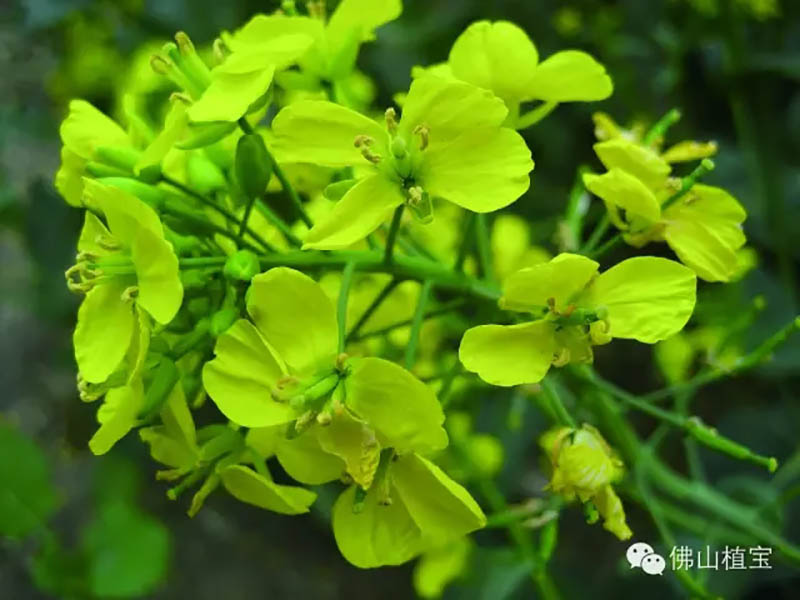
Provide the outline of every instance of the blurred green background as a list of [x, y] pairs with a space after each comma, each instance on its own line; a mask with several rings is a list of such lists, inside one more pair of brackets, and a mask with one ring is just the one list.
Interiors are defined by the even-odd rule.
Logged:
[[[336, 549], [321, 508], [303, 517], [285, 518], [244, 505], [223, 494], [213, 495], [195, 520], [185, 516], [185, 502], [168, 501], [144, 446], [132, 435], [103, 460], [92, 457], [86, 445], [94, 426], [95, 407], [78, 401], [70, 340], [78, 301], [64, 286], [63, 272], [73, 261], [81, 215], [58, 198], [51, 182], [59, 161], [58, 127], [70, 98], [82, 97], [113, 114], [129, 60], [145, 43], [166, 41], [180, 28], [200, 44], [211, 42], [219, 30], [235, 28], [257, 12], [276, 9], [278, 2], [239, 0], [1, 0], [0, 7], [0, 407], [2, 418], [36, 442], [40, 450], [6, 431], [0, 438], [0, 479], [13, 476], [20, 465], [46, 468], [56, 488], [56, 511], [43, 542], [0, 541], [0, 597], [19, 599], [48, 597], [49, 582], [62, 570], [75, 579], [76, 598], [89, 587], [109, 597], [120, 593], [151, 598], [412, 598], [411, 566], [360, 572], [346, 563]], [[615, 83], [614, 97], [602, 103], [566, 105], [525, 134], [536, 161], [532, 190], [513, 209], [529, 218], [540, 242], [550, 246], [578, 165], [593, 164], [591, 112], [603, 109], [622, 123], [654, 120], [674, 106], [685, 114], [669, 138], [718, 141], [720, 150], [709, 182], [728, 188], [748, 210], [746, 232], [760, 265], [735, 285], [703, 286], [695, 324], [725, 326], [762, 294], [767, 306], [739, 343], [749, 349], [798, 313], [800, 229], [800, 2], [789, 0], [536, 0], [406, 0], [403, 17], [380, 30], [377, 41], [364, 48], [359, 65], [378, 82], [380, 106], [408, 87], [411, 66], [442, 61], [458, 34], [475, 19], [509, 19], [528, 30], [543, 57], [563, 48], [584, 48], [605, 64]], [[775, 481], [756, 468], [706, 452], [701, 455], [710, 480], [722, 492], [771, 505], [788, 540], [800, 540], [800, 502], [792, 501], [800, 484], [800, 405], [800, 339], [793, 339], [768, 364], [743, 377], [719, 383], [699, 394], [695, 411], [727, 435], [783, 462]], [[579, 509], [565, 511], [552, 571], [566, 598], [684, 597], [671, 579], [633, 577], [623, 559], [625, 546], [598, 527], [587, 527]], [[512, 404], [504, 391], [474, 406], [478, 429], [499, 435], [508, 450], [500, 484], [511, 502], [539, 495], [546, 480], [539, 467], [536, 437], [547, 424], [533, 409], [518, 416], [522, 423], [515, 431], [506, 426]], [[524, 567], [513, 561], [503, 531], [480, 532], [476, 567], [446, 592], [445, 598], [532, 598]], [[597, 370], [626, 389], [642, 392], [664, 385], [647, 348], [623, 342], [597, 351]], [[713, 573], [711, 588], [731, 598], [797, 598], [800, 573], [777, 562], [771, 572]], [[628, 501], [629, 521], [638, 539], [656, 539], [651, 521]], [[685, 469], [677, 436], [664, 446], [676, 469]], [[646, 434], [653, 425], [644, 418], [636, 425]], [[704, 540], [682, 540], [699, 548]]]

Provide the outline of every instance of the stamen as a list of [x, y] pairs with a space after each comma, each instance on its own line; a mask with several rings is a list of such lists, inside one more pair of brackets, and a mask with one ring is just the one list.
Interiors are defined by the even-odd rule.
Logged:
[[218, 38], [214, 40], [212, 47], [212, 53], [216, 64], [222, 64], [230, 51], [221, 38]]
[[369, 136], [365, 135], [358, 135], [354, 140], [354, 146], [359, 149], [363, 157], [374, 164], [378, 163], [383, 159], [380, 155], [375, 153], [371, 150], [371, 146], [375, 143], [375, 140]]
[[151, 68], [158, 74], [161, 75], [166, 76], [170, 74], [173, 65], [161, 56], [156, 54], [151, 56], [150, 61]]
[[121, 249], [121, 245], [117, 239], [112, 236], [104, 234], [98, 234], [95, 238], [95, 243], [102, 248], [106, 250], [113, 251]]
[[552, 365], [556, 367], [561, 367], [567, 365], [570, 361], [571, 354], [568, 348], [562, 347], [555, 353], [552, 361]]
[[411, 133], [420, 137], [420, 150], [425, 150], [429, 143], [429, 127], [425, 124], [418, 124]]
[[397, 115], [394, 108], [391, 107], [386, 109], [385, 114], [385, 118], [387, 129], [392, 136], [396, 135], [398, 127]]
[[137, 286], [128, 286], [123, 292], [120, 297], [123, 302], [134, 301], [138, 295], [139, 290]]
[[186, 33], [182, 31], [178, 31], [174, 36], [181, 54], [187, 56], [195, 53], [195, 48], [189, 37]]

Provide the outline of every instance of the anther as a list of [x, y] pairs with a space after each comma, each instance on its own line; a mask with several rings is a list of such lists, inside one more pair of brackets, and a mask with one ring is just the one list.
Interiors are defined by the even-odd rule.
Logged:
[[375, 143], [375, 140], [369, 136], [365, 135], [357, 135], [354, 140], [354, 146], [359, 149], [363, 157], [370, 162], [376, 164], [381, 161], [382, 157], [371, 150], [371, 146]]
[[429, 127], [425, 124], [419, 124], [413, 129], [412, 134], [420, 136], [420, 150], [424, 150], [427, 148], [429, 141]]
[[570, 351], [566, 348], [560, 348], [554, 355], [552, 362], [552, 366], [561, 367], [567, 365], [570, 361]]
[[192, 104], [192, 100], [190, 96], [182, 92], [173, 92], [169, 97], [170, 103], [181, 102], [187, 105], [187, 106]]
[[165, 76], [169, 74], [172, 68], [172, 64], [165, 59], [161, 56], [156, 54], [151, 56], [150, 61], [151, 68], [158, 74]]
[[120, 297], [123, 302], [134, 301], [138, 295], [139, 290], [137, 286], [128, 286], [122, 293]]
[[102, 248], [111, 251], [118, 250], [122, 247], [118, 240], [112, 236], [104, 234], [98, 234], [95, 238], [95, 243]]
[[397, 133], [398, 125], [396, 110], [391, 107], [386, 109], [385, 114], [385, 120], [388, 132], [393, 136]]
[[174, 36], [181, 54], [185, 56], [195, 53], [195, 48], [189, 37], [186, 33], [182, 31], [178, 31]]
[[223, 63], [230, 51], [221, 38], [216, 38], [213, 43], [212, 48], [212, 54], [217, 65]]

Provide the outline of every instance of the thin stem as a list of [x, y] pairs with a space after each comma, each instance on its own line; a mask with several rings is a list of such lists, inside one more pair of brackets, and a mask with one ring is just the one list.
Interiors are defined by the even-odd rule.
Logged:
[[[294, 208], [303, 222], [309, 228], [313, 228], [313, 222], [309, 217], [304, 208], [301, 199], [289, 181], [282, 169], [267, 148], [267, 155], [272, 164], [273, 172], [280, 183], [283, 190], [287, 195]], [[254, 130], [244, 117], [238, 119], [238, 124], [243, 131], [248, 134], [252, 134]]]
[[739, 460], [745, 460], [766, 468], [773, 473], [777, 467], [777, 460], [773, 457], [766, 457], [755, 453], [748, 448], [719, 434], [712, 428], [705, 425], [696, 417], [687, 417], [655, 406], [603, 379], [590, 368], [583, 368], [575, 371], [579, 376], [599, 389], [611, 395], [638, 410], [685, 431], [689, 435], [706, 446]]
[[516, 122], [516, 129], [519, 130], [525, 129], [534, 125], [545, 118], [558, 106], [558, 102], [550, 101], [552, 102], [545, 102], [530, 111], [519, 117]]
[[485, 213], [477, 213], [475, 216], [475, 235], [482, 275], [485, 280], [490, 281], [494, 281], [494, 276], [492, 264], [491, 248], [489, 238], [489, 231]]
[[681, 112], [674, 107], [658, 120], [645, 135], [642, 140], [643, 145], [652, 145], [658, 138], [663, 136], [670, 127], [678, 121], [679, 121], [682, 116]]
[[588, 200], [583, 180], [583, 176], [592, 170], [587, 166], [582, 164], [578, 169], [576, 173], [575, 179], [569, 193], [567, 208], [566, 208], [564, 221], [568, 227], [570, 238], [565, 246], [570, 249], [576, 249], [580, 247], [582, 243], [583, 225], [584, 217], [588, 208]]
[[541, 381], [540, 385], [552, 408], [554, 414], [557, 418], [560, 424], [574, 429], [576, 426], [576, 422], [569, 413], [564, 405], [557, 388], [557, 384], [553, 382], [549, 376]]
[[[188, 196], [215, 211], [231, 223], [238, 223], [241, 221], [232, 213], [212, 200], [195, 191], [178, 181], [173, 179], [166, 175], [162, 175], [162, 181], [167, 184], [179, 190]], [[265, 240], [257, 233], [248, 227], [244, 229], [252, 238], [266, 249], [270, 251], [274, 250], [269, 243]]]
[[[169, 206], [165, 205], [161, 207], [161, 212], [179, 218], [184, 221], [195, 224], [198, 227], [221, 235], [230, 239], [244, 247], [253, 251], [258, 254], [263, 251], [246, 241], [242, 241], [236, 234], [220, 226], [187, 211]], [[274, 249], [268, 243], [264, 242], [265, 249], [274, 253]]]
[[257, 199], [254, 197], [248, 198], [244, 213], [241, 220], [238, 233], [239, 240], [241, 241], [245, 232], [248, 228], [248, 222], [254, 205]]
[[416, 351], [419, 341], [420, 333], [422, 325], [425, 319], [425, 311], [431, 292], [433, 284], [432, 280], [426, 279], [422, 286], [414, 316], [411, 325], [410, 337], [406, 347], [405, 358], [405, 366], [409, 371], [415, 363], [416, 357]]
[[598, 248], [595, 251], [588, 254], [590, 258], [596, 259], [602, 256], [622, 243], [623, 241], [621, 234], [617, 233]]
[[693, 393], [704, 386], [714, 382], [720, 379], [740, 374], [759, 365], [770, 355], [800, 329], [800, 315], [784, 326], [749, 353], [739, 359], [732, 367], [724, 369], [716, 367], [699, 374], [685, 382], [666, 387], [642, 396], [642, 400], [648, 402], [654, 402], [678, 393], [687, 392]]
[[337, 310], [338, 332], [338, 352], [341, 353], [345, 350], [346, 336], [346, 322], [348, 302], [349, 295], [352, 283], [353, 275], [355, 271], [356, 263], [351, 261], [347, 263], [343, 271], [339, 294]]
[[459, 246], [457, 257], [454, 266], [454, 270], [461, 272], [463, 271], [463, 266], [473, 240], [472, 231], [475, 225], [475, 213], [468, 211], [465, 221], [461, 242]]
[[384, 262], [389, 265], [393, 259], [393, 253], [395, 244], [399, 230], [405, 206], [403, 203], [395, 209], [387, 238], [384, 256]]
[[257, 199], [255, 205], [268, 222], [281, 232], [288, 242], [291, 245], [298, 248], [302, 246], [302, 242], [297, 236], [293, 234], [287, 223], [269, 208], [265, 201], [261, 199]]
[[[359, 341], [365, 339], [384, 335], [399, 328], [409, 326], [413, 319], [406, 319], [394, 323], [388, 326], [357, 336], [353, 336], [353, 341]], [[439, 308], [428, 311], [424, 316], [424, 320], [430, 319], [463, 307], [467, 302], [463, 299], [456, 299], [442, 305]]]
[[587, 255], [591, 254], [611, 225], [610, 219], [607, 213], [605, 213], [595, 227], [587, 241], [580, 249], [579, 253]]
[[688, 193], [697, 182], [700, 179], [710, 172], [714, 170], [715, 164], [711, 159], [705, 158], [701, 162], [688, 176], [682, 178], [680, 189], [666, 200], [662, 205], [661, 209], [664, 210]]
[[357, 336], [360, 330], [380, 306], [397, 286], [400, 282], [400, 280], [393, 278], [386, 284], [360, 317], [354, 326], [347, 334], [346, 341], [350, 341]]

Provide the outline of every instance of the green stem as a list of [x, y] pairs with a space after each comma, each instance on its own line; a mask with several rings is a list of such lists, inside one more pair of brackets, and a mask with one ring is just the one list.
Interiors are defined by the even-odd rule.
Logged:
[[589, 253], [588, 255], [590, 258], [597, 259], [601, 257], [611, 250], [620, 245], [623, 241], [622, 235], [619, 233], [617, 233], [598, 248], [594, 251]]
[[[236, 234], [218, 225], [189, 212], [185, 210], [165, 205], [161, 207], [161, 212], [179, 218], [185, 222], [192, 223], [199, 228], [227, 237], [245, 248], [249, 249], [258, 254], [263, 251], [246, 241], [242, 241]], [[263, 242], [265, 249], [270, 252], [276, 251], [269, 244]]]
[[[407, 319], [393, 323], [385, 327], [363, 334], [353, 337], [352, 341], [358, 341], [374, 337], [382, 336], [402, 327], [406, 327], [412, 324], [413, 319]], [[429, 311], [422, 317], [427, 320], [458, 309], [463, 307], [467, 302], [463, 299], [456, 299], [444, 304], [437, 308]]]
[[289, 243], [291, 245], [298, 248], [302, 246], [302, 242], [297, 236], [293, 234], [287, 223], [269, 208], [265, 201], [261, 199], [256, 199], [256, 206], [268, 222], [278, 229], [283, 235]]
[[800, 316], [798, 316], [767, 339], [751, 352], [739, 358], [733, 366], [726, 369], [714, 368], [699, 374], [685, 382], [666, 387], [642, 396], [641, 399], [646, 402], [655, 402], [678, 393], [694, 393], [704, 386], [723, 378], [738, 375], [759, 365], [770, 355], [800, 329]]
[[745, 460], [766, 468], [773, 473], [777, 467], [777, 460], [772, 457], [766, 457], [755, 453], [745, 446], [718, 434], [716, 430], [702, 423], [699, 418], [684, 416], [653, 405], [607, 381], [600, 377], [590, 368], [575, 370], [581, 378], [632, 407], [682, 430], [704, 445], [739, 460]]
[[459, 247], [456, 260], [454, 264], [454, 270], [462, 273], [465, 260], [471, 246], [472, 239], [472, 231], [475, 225], [475, 213], [468, 211], [465, 221], [462, 238]]
[[256, 201], [255, 197], [249, 198], [245, 207], [245, 211], [242, 217], [239, 228], [238, 235], [239, 240], [241, 241], [245, 232], [248, 228], [248, 222], [254, 205]]
[[338, 352], [341, 353], [345, 350], [346, 336], [346, 323], [348, 300], [356, 265], [356, 262], [348, 262], [343, 270], [337, 308], [338, 334]]
[[674, 107], [658, 120], [645, 135], [642, 140], [643, 144], [648, 146], [653, 144], [659, 137], [662, 137], [671, 126], [681, 119], [681, 112]]
[[[165, 175], [162, 175], [162, 181], [167, 184], [179, 190], [186, 195], [213, 210], [222, 216], [231, 223], [240, 223], [239, 219], [232, 213], [212, 200], [193, 190], [187, 186]], [[251, 229], [246, 227], [245, 230], [252, 238], [269, 251], [273, 251], [272, 246], [257, 233]]]
[[569, 193], [567, 208], [566, 208], [564, 221], [569, 231], [570, 238], [565, 245], [566, 249], [574, 250], [580, 247], [582, 243], [583, 225], [584, 218], [588, 205], [585, 187], [583, 181], [583, 175], [591, 171], [588, 166], [582, 165], [577, 170], [575, 179]]
[[384, 256], [384, 262], [387, 264], [392, 264], [394, 248], [401, 223], [405, 205], [402, 204], [395, 209], [387, 238]]
[[595, 227], [586, 243], [581, 247], [579, 251], [581, 254], [588, 255], [592, 253], [592, 252], [605, 234], [611, 225], [610, 219], [607, 213], [605, 213]]
[[[301, 199], [291, 184], [280, 166], [267, 148], [267, 155], [271, 162], [273, 167], [273, 172], [280, 183], [283, 190], [287, 195], [298, 215], [309, 229], [313, 227], [313, 222], [309, 217], [304, 208]], [[244, 117], [238, 119], [238, 124], [243, 131], [248, 134], [255, 133], [252, 127]]]
[[490, 281], [494, 280], [489, 232], [485, 213], [477, 213], [475, 216], [475, 231], [476, 241], [482, 275], [485, 280]]
[[418, 345], [422, 325], [424, 321], [426, 308], [432, 289], [433, 281], [427, 278], [422, 286], [414, 316], [411, 325], [410, 337], [406, 347], [405, 358], [405, 367], [409, 370], [413, 367], [416, 359], [416, 350]]
[[556, 383], [548, 377], [541, 381], [540, 385], [543, 392], [547, 398], [553, 410], [554, 415], [556, 416], [560, 424], [574, 429], [577, 426], [575, 421], [565, 407], [558, 391]]
[[558, 102], [550, 101], [552, 102], [545, 102], [521, 116], [516, 121], [516, 129], [519, 130], [525, 129], [534, 125], [546, 117], [558, 106]]
[[678, 191], [668, 198], [661, 206], [662, 211], [676, 202], [691, 190], [691, 189], [699, 180], [710, 172], [714, 170], [715, 164], [711, 159], [705, 158], [700, 163], [690, 174], [681, 180], [681, 186]]
[[397, 286], [401, 281], [393, 278], [384, 286], [375, 298], [359, 318], [357, 322], [346, 336], [346, 341], [350, 341], [358, 336], [360, 330], [380, 306]]

